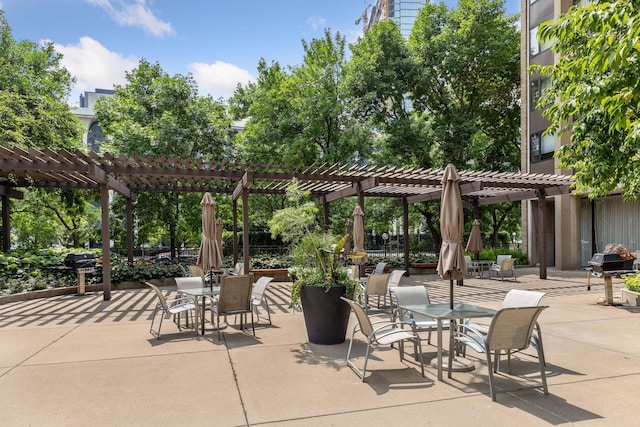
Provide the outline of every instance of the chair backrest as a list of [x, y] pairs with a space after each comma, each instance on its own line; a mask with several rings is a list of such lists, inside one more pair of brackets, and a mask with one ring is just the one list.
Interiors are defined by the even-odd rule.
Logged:
[[232, 314], [251, 310], [251, 296], [253, 284], [251, 275], [239, 275], [237, 276], [222, 276], [220, 284], [220, 292], [218, 300], [218, 314]]
[[[389, 290], [394, 296], [398, 308], [407, 305], [429, 304], [430, 300], [427, 289], [421, 285], [416, 285], [414, 286], [397, 287]], [[400, 320], [405, 321], [409, 317], [414, 321], [431, 320], [433, 319], [426, 316], [414, 313], [409, 316], [400, 309], [399, 313], [400, 317]]]
[[204, 287], [204, 282], [202, 277], [177, 277], [173, 280], [175, 280], [178, 291], [185, 289], [189, 289], [200, 288]]
[[388, 281], [388, 285], [387, 283], [388, 288], [392, 288], [400, 286], [400, 282], [402, 277], [404, 276], [405, 272], [404, 270], [393, 270], [390, 274]]
[[391, 274], [373, 274], [367, 278], [366, 291], [367, 295], [386, 295], [388, 288], [388, 281]]
[[386, 262], [378, 262], [372, 274], [382, 274], [387, 264]]
[[511, 289], [506, 295], [502, 303], [502, 308], [515, 307], [526, 307], [537, 306], [546, 293], [542, 292], [522, 290], [516, 289]]
[[396, 297], [399, 306], [413, 305], [418, 304], [429, 304], [430, 300], [427, 289], [421, 285], [416, 285], [414, 286], [408, 286], [396, 288], [392, 290], [392, 291]]
[[512, 258], [511, 257], [511, 255], [497, 255], [497, 257], [496, 264], [500, 266], [502, 265], [503, 260]]
[[188, 267], [192, 277], [197, 277], [204, 278], [204, 272], [202, 268], [196, 265], [189, 265]]
[[261, 276], [256, 282], [253, 286], [252, 295], [251, 293], [252, 299], [262, 300], [265, 291], [268, 285], [274, 278], [266, 276]]
[[530, 345], [533, 330], [539, 315], [548, 306], [535, 306], [533, 307], [515, 307], [503, 308], [496, 312], [491, 322], [487, 336], [487, 343], [488, 351], [507, 350], [522, 350], [526, 348]]
[[471, 256], [464, 256], [464, 257], [466, 264], [468, 267], [471, 266], [472, 260], [471, 261]]
[[360, 327], [361, 332], [368, 337], [373, 333], [373, 326], [370, 319], [363, 308], [352, 300], [344, 297], [341, 297], [342, 300], [348, 303], [355, 314]]
[[506, 258], [505, 260], [504, 258], [500, 264], [500, 267], [501, 271], [510, 271], [513, 269], [514, 265], [515, 259], [511, 258]]
[[168, 309], [165, 296], [163, 294], [158, 287], [148, 282], [144, 283], [151, 288], [155, 293], [163, 310], [168, 310]]

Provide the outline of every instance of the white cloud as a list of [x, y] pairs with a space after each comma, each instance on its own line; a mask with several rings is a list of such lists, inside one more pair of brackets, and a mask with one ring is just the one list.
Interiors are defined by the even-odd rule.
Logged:
[[325, 27], [326, 23], [326, 19], [316, 15], [313, 16], [307, 19], [307, 22], [313, 30], [317, 30]]
[[78, 45], [68, 45], [54, 44], [55, 50], [63, 55], [62, 64], [76, 79], [75, 91], [82, 92], [88, 90], [92, 91], [97, 88], [110, 89], [116, 84], [125, 84], [125, 71], [130, 71], [138, 66], [138, 58], [131, 57], [127, 58], [116, 52], [111, 52], [99, 42], [89, 37], [82, 37]]
[[88, 3], [101, 8], [119, 25], [124, 26], [137, 26], [143, 28], [144, 31], [156, 37], [162, 38], [166, 36], [176, 34], [170, 23], [163, 21], [156, 17], [151, 9], [147, 7], [144, 0], [84, 0]]
[[222, 97], [226, 98], [232, 95], [238, 83], [245, 85], [250, 82], [255, 81], [255, 78], [247, 71], [232, 64], [219, 61], [217, 61], [212, 64], [200, 63], [193, 63], [189, 65], [189, 70], [193, 75], [201, 92], [207, 93], [211, 94], [214, 98]]

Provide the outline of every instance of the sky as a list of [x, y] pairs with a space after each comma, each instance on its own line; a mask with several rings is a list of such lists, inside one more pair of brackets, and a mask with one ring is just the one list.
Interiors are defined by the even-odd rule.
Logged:
[[[323, 37], [324, 30], [339, 31], [350, 44], [362, 35], [362, 25], [354, 24], [372, 0], [4, 0], [0, 0], [0, 5], [16, 39], [36, 42], [51, 41], [63, 57], [62, 63], [77, 80], [68, 103], [77, 105], [80, 93], [97, 89], [112, 89], [115, 84], [126, 84], [125, 72], [136, 68], [140, 58], [159, 65], [169, 75], [190, 73], [195, 77], [201, 95], [209, 94], [217, 99], [230, 97], [238, 83], [245, 85], [256, 78], [258, 63], [262, 57], [270, 64], [275, 61], [286, 67], [300, 64], [303, 57], [302, 41]], [[520, 0], [504, 0], [507, 13], [519, 13]], [[454, 7], [458, 0], [444, 0], [449, 7]]]

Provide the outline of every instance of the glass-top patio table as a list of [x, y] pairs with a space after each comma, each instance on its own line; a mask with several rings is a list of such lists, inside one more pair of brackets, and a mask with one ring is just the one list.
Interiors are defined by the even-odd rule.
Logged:
[[[195, 331], [198, 336], [198, 320], [201, 319], [201, 327], [202, 331], [201, 333], [203, 336], [205, 331], [204, 324], [205, 302], [207, 296], [214, 296], [220, 294], [220, 287], [218, 286], [210, 287], [181, 289], [180, 288], [180, 292], [194, 297], [196, 302]], [[202, 300], [201, 306], [198, 302], [200, 296]]]
[[428, 304], [406, 305], [401, 306], [401, 308], [412, 312], [430, 317], [437, 321], [437, 360], [438, 380], [442, 382], [442, 324], [444, 320], [450, 320], [452, 328], [457, 319], [464, 319], [486, 317], [492, 317], [496, 312], [496, 310], [461, 302], [454, 304], [452, 310], [449, 303], [437, 304]]

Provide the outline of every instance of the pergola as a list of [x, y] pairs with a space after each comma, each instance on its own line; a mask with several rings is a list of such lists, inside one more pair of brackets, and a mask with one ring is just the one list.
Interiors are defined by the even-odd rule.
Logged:
[[[129, 260], [133, 260], [133, 203], [136, 193], [148, 191], [203, 192], [231, 194], [233, 210], [234, 258], [238, 255], [237, 225], [238, 200], [242, 200], [242, 230], [249, 230], [248, 194], [284, 194], [288, 185], [294, 178], [298, 180], [301, 190], [309, 191], [324, 208], [324, 223], [328, 225], [328, 203], [346, 197], [356, 197], [363, 208], [365, 197], [393, 197], [404, 207], [404, 235], [408, 235], [408, 206], [413, 203], [439, 199], [441, 195], [443, 169], [404, 168], [385, 166], [316, 164], [309, 166], [245, 163], [223, 160], [187, 159], [117, 154], [119, 155], [77, 152], [0, 147], [0, 195], [2, 202], [2, 247], [5, 252], [10, 249], [9, 199], [23, 197], [17, 188], [60, 188], [100, 190], [102, 213], [101, 242], [109, 242], [109, 190], [113, 190], [126, 198], [127, 253]], [[463, 201], [473, 207], [504, 202], [538, 199], [538, 240], [540, 259], [540, 278], [546, 278], [544, 218], [545, 197], [570, 193], [571, 177], [563, 175], [459, 171], [461, 178], [460, 187]], [[103, 264], [103, 283], [104, 299], [109, 301], [111, 290], [111, 274], [109, 262]], [[249, 266], [249, 233], [243, 233], [243, 262]], [[102, 260], [110, 259], [109, 244], [102, 244]], [[409, 245], [405, 238], [404, 250], [406, 269], [409, 262]]]

